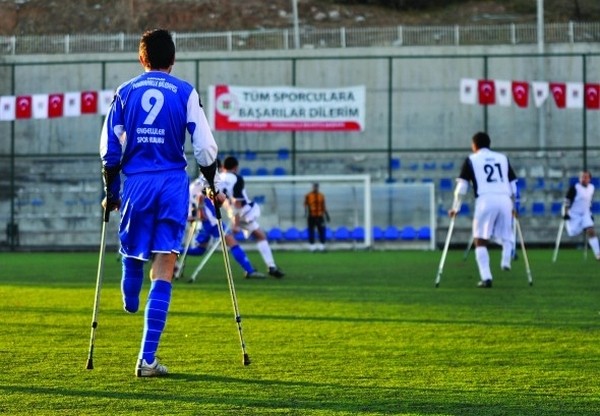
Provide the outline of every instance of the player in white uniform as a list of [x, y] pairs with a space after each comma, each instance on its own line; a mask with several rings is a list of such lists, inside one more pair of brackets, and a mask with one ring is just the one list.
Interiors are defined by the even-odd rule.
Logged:
[[265, 233], [260, 227], [258, 220], [260, 217], [260, 206], [249, 198], [245, 189], [245, 183], [243, 177], [236, 172], [238, 172], [239, 162], [235, 157], [229, 156], [223, 162], [223, 170], [220, 175], [220, 183], [221, 189], [226, 195], [231, 205], [233, 212], [232, 225], [233, 231], [243, 230], [248, 238], [250, 234], [256, 241], [257, 247], [264, 261], [268, 268], [268, 274], [277, 278], [282, 278], [285, 274], [276, 266], [270, 246]]
[[588, 242], [597, 260], [600, 260], [600, 245], [594, 229], [594, 223], [591, 211], [591, 207], [595, 189], [594, 185], [591, 182], [591, 173], [588, 171], [583, 171], [580, 175], [579, 182], [572, 185], [567, 191], [563, 208], [563, 217], [565, 220], [566, 229], [569, 236], [573, 237], [585, 232], [588, 238]]
[[487, 133], [479, 132], [472, 137], [472, 147], [473, 153], [464, 161], [455, 189], [453, 206], [449, 212], [450, 217], [454, 217], [459, 211], [463, 196], [467, 193], [470, 183], [472, 184], [475, 197], [475, 209], [473, 223], [473, 235], [475, 246], [475, 252], [481, 280], [477, 286], [484, 288], [491, 288], [493, 279], [489, 263], [489, 254], [487, 248], [488, 241], [492, 238], [496, 241], [501, 242], [502, 248], [502, 254], [501, 267], [506, 270], [510, 270], [511, 255], [514, 237], [511, 223], [514, 210], [513, 198], [517, 191], [516, 185], [517, 178], [507, 158], [504, 154], [490, 150], [491, 141]]
[[[194, 238], [196, 245], [188, 249], [187, 255], [203, 255], [206, 251], [208, 244], [212, 239], [220, 239], [218, 224], [215, 207], [211, 199], [205, 196], [203, 192], [208, 185], [205, 179], [201, 176], [195, 180], [190, 185], [190, 212], [189, 217], [191, 221], [201, 221], [202, 227]], [[243, 249], [235, 238], [230, 230], [225, 230], [225, 241], [232, 255], [236, 261], [243, 269], [245, 273], [244, 277], [248, 279], [263, 279], [267, 276], [257, 271], [253, 266]]]

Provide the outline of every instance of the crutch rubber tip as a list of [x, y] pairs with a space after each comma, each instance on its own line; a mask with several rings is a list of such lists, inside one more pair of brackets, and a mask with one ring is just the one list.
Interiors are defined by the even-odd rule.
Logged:
[[92, 359], [88, 359], [86, 367], [87, 370], [91, 370], [94, 369], [93, 362], [93, 360]]
[[250, 365], [251, 363], [251, 361], [248, 354], [247, 353], [243, 355], [243, 365], [246, 366]]

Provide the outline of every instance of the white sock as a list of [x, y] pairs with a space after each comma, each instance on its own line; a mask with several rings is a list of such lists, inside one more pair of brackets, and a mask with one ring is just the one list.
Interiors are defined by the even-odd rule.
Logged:
[[475, 248], [475, 253], [480, 275], [481, 280], [492, 280], [492, 277], [489, 262], [489, 254], [487, 248], [488, 247], [480, 246]]
[[267, 267], [275, 267], [275, 264], [272, 252], [269, 244], [267, 240], [263, 240], [258, 242], [257, 243], [257, 247]]
[[596, 236], [589, 238], [588, 242], [596, 257], [600, 256], [600, 246], [599, 241], [597, 236]]
[[510, 268], [511, 266], [511, 262], [513, 245], [512, 242], [508, 241], [504, 241], [502, 245], [502, 252], [501, 267], [506, 267]]

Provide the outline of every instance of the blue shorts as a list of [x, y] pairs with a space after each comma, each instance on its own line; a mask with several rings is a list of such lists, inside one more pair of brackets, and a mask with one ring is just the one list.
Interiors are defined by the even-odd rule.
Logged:
[[189, 179], [186, 171], [168, 171], [164, 172], [137, 174], [127, 177], [124, 182], [121, 209], [121, 221], [119, 231], [121, 246], [120, 252], [125, 256], [148, 261], [153, 253], [179, 253], [182, 240], [186, 225], [189, 200]]

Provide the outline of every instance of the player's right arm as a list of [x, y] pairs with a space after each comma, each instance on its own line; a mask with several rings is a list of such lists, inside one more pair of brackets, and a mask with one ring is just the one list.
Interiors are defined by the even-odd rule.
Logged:
[[104, 121], [100, 139], [100, 155], [102, 163], [102, 173], [104, 185], [105, 197], [102, 203], [106, 210], [110, 211], [119, 209], [121, 201], [119, 196], [121, 183], [120, 178], [122, 151], [123, 146], [126, 142], [126, 136], [123, 118], [123, 106], [119, 95], [115, 94], [107, 115]]

